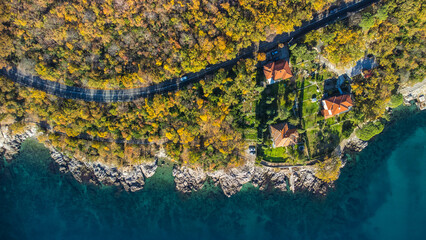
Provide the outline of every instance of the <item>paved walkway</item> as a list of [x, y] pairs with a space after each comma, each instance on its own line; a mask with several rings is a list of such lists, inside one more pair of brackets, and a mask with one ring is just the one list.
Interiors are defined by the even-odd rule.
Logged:
[[[16, 82], [28, 87], [47, 92], [47, 93], [70, 99], [77, 99], [86, 101], [105, 102], [123, 102], [130, 101], [151, 96], [155, 94], [163, 93], [177, 90], [190, 83], [194, 83], [213, 73], [222, 68], [230, 67], [234, 65], [241, 59], [252, 58], [256, 45], [254, 43], [252, 46], [241, 50], [239, 55], [235, 58], [212, 66], [196, 73], [190, 73], [186, 75], [186, 80], [183, 82], [178, 78], [171, 79], [152, 86], [141, 88], [112, 90], [89, 89], [85, 88], [73, 87], [42, 79], [36, 76], [23, 76], [15, 69], [9, 70], [1, 69], [0, 74], [4, 75]], [[292, 32], [283, 34], [276, 36], [272, 42], [262, 42], [259, 44], [258, 51], [263, 52], [267, 52], [274, 48], [280, 43], [289, 42], [302, 36], [311, 31], [325, 26], [348, 16], [350, 12], [356, 12], [378, 1], [379, 0], [364, 0], [360, 1], [355, 1], [351, 3], [343, 3], [338, 9], [334, 10], [327, 14], [318, 14], [310, 21], [303, 23], [301, 27], [297, 28]]]
[[263, 160], [261, 160], [260, 164], [267, 167], [274, 168], [287, 169], [295, 167], [311, 166], [318, 162], [317, 158], [312, 160], [308, 161], [304, 164], [300, 164], [290, 165], [286, 163], [280, 162], [270, 162]]

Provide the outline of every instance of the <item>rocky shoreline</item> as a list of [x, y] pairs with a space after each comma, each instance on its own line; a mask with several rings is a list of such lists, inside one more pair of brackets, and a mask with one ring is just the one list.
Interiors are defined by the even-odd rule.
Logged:
[[175, 166], [173, 170], [173, 174], [175, 181], [177, 190], [187, 193], [193, 191], [201, 190], [208, 178], [212, 179], [216, 186], [220, 186], [226, 196], [230, 197], [240, 191], [244, 184], [249, 183], [261, 190], [271, 188], [275, 188], [284, 191], [309, 191], [313, 193], [322, 195], [326, 193], [328, 188], [332, 187], [332, 183], [327, 183], [322, 181], [315, 176], [315, 168], [311, 166], [296, 167], [292, 167], [284, 169], [275, 169], [251, 165], [246, 165], [242, 167], [225, 170], [221, 170], [210, 172], [206, 172], [201, 169], [194, 170], [185, 166], [179, 167]]
[[[154, 175], [157, 165], [157, 161], [149, 162], [129, 167], [118, 168], [109, 166], [95, 162], [85, 162], [69, 157], [58, 151], [53, 147], [45, 144], [51, 154], [51, 156], [61, 173], [70, 173], [79, 183], [92, 183], [98, 185], [110, 185], [121, 186], [124, 190], [133, 192], [143, 189], [146, 179]], [[18, 153], [22, 142], [29, 138], [36, 137], [39, 133], [37, 130], [36, 126], [31, 126], [23, 134], [10, 134], [9, 128], [6, 126], [1, 126], [0, 131], [0, 156], [9, 162], [13, 159], [14, 155]]]
[[[186, 166], [175, 166], [173, 170], [173, 174], [177, 190], [187, 193], [201, 189], [208, 178], [212, 179], [215, 185], [221, 187], [225, 195], [229, 197], [240, 191], [244, 184], [249, 183], [261, 190], [264, 190], [272, 187], [284, 191], [290, 191], [294, 192], [301, 191], [307, 191], [321, 195], [325, 195], [330, 187], [334, 187], [333, 182], [327, 183], [316, 177], [316, 168], [313, 166], [297, 166], [285, 168], [273, 168], [261, 166], [257, 166], [253, 163], [248, 163], [241, 167], [215, 171], [204, 171], [200, 168], [192, 169]], [[344, 153], [351, 152], [361, 152], [369, 143], [354, 137], [347, 141], [343, 150]], [[339, 155], [344, 157], [344, 154]], [[342, 159], [344, 164], [345, 159]]]
[[[211, 179], [216, 186], [220, 186], [226, 196], [230, 197], [240, 191], [244, 184], [250, 183], [262, 190], [274, 188], [284, 191], [307, 191], [317, 194], [322, 195], [326, 194], [329, 188], [333, 187], [333, 183], [328, 183], [323, 181], [316, 177], [316, 168], [313, 166], [298, 166], [283, 168], [273, 168], [261, 166], [256, 166], [253, 161], [248, 163], [240, 167], [214, 171], [205, 171], [199, 168], [193, 169], [186, 166], [180, 166], [176, 165], [173, 170], [173, 175], [177, 190], [186, 193], [202, 189], [206, 180]], [[157, 168], [157, 160], [138, 165], [120, 168], [109, 166], [95, 162], [87, 162], [83, 159], [79, 160], [65, 155], [47, 144], [47, 148], [51, 151], [51, 156], [61, 173], [70, 173], [78, 182], [82, 182], [92, 183], [98, 185], [114, 185], [122, 188], [126, 191], [134, 192], [143, 189], [146, 179], [154, 175]], [[38, 132], [35, 126], [30, 128], [22, 134], [14, 135], [10, 135], [7, 127], [2, 125], [0, 135], [0, 155], [4, 156], [7, 161], [11, 161], [14, 155], [19, 152], [20, 145], [25, 139], [38, 136]], [[354, 137], [348, 140], [343, 151], [359, 152], [369, 144]], [[165, 153], [160, 153], [157, 157], [162, 158], [166, 157]]]
[[27, 138], [34, 137], [37, 135], [37, 128], [34, 126], [28, 128], [27, 130], [20, 134], [10, 134], [9, 128], [6, 126], [0, 126], [0, 156], [4, 157], [6, 161], [10, 162], [13, 159], [14, 155], [18, 153], [21, 145]]
[[143, 189], [146, 179], [154, 175], [157, 165], [157, 161], [150, 162], [128, 167], [120, 168], [112, 167], [95, 162], [85, 162], [72, 158], [68, 157], [62, 153], [51, 147], [49, 147], [52, 159], [55, 161], [61, 173], [69, 173], [80, 183], [86, 182], [98, 185], [116, 186], [121, 187], [126, 191], [134, 192]]

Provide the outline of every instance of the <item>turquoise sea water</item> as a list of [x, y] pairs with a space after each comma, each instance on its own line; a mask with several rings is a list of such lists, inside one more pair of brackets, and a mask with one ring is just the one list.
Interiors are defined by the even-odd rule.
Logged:
[[318, 198], [306, 193], [290, 194], [273, 190], [259, 191], [250, 185], [246, 185], [241, 192], [230, 198], [225, 197], [218, 188], [209, 185], [202, 191], [187, 196], [175, 191], [170, 166], [164, 166], [148, 181], [145, 190], [135, 193], [127, 193], [112, 187], [99, 187], [79, 184], [69, 176], [60, 175], [50, 162], [48, 151], [34, 140], [25, 141], [17, 159], [10, 164], [3, 163], [0, 168], [0, 239], [186, 239], [426, 239], [426, 111], [403, 119], [389, 127], [360, 154], [350, 159], [334, 189], [326, 198]]

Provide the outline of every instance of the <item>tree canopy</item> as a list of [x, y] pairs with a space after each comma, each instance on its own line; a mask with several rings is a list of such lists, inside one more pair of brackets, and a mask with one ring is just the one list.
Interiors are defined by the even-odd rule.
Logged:
[[0, 2], [0, 67], [15, 65], [49, 80], [61, 82], [70, 85], [76, 85], [94, 88], [128, 88], [155, 83], [190, 72], [197, 72], [209, 65], [234, 58], [240, 50], [273, 35], [293, 30], [295, 26], [300, 26], [303, 21], [310, 20], [315, 12], [324, 10], [333, 0], [307, 0], [278, 1], [273, 0], [261, 1], [251, 0], [229, 1], [203, 0], [178, 1], [152, 0], [76, 0], [66, 1], [44, 0], [11, 0]]

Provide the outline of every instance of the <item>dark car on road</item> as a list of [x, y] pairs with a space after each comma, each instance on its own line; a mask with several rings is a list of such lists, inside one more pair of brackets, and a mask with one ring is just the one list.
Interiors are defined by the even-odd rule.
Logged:
[[256, 153], [256, 147], [254, 146], [249, 146], [249, 153], [253, 155], [257, 154]]

